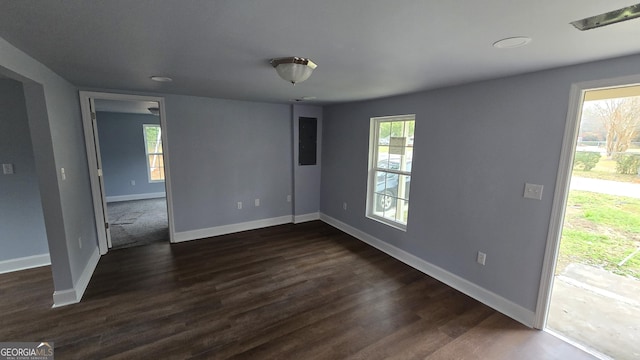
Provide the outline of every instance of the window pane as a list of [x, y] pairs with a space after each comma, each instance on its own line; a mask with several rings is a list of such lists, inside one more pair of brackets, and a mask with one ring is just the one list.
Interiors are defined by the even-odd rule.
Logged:
[[386, 190], [387, 192], [388, 181], [391, 175], [396, 175], [381, 171], [377, 171], [376, 174], [376, 183], [375, 190], [373, 190], [377, 193], [385, 193]]
[[153, 181], [164, 180], [164, 168], [163, 155], [149, 155], [148, 157], [150, 173], [150, 180]]
[[160, 126], [144, 126], [145, 133], [145, 137], [147, 148], [147, 152], [151, 153], [155, 153], [162, 152], [161, 135], [161, 130]]
[[389, 155], [388, 151], [389, 147], [387, 146], [379, 146], [378, 149], [377, 159], [378, 159], [377, 167], [380, 168], [387, 169], [388, 167]]
[[405, 224], [407, 223], [408, 216], [409, 202], [406, 200], [399, 200], [400, 206], [400, 210], [399, 217], [397, 220], [402, 223]]
[[391, 128], [391, 123], [389, 122], [381, 122], [380, 125], [378, 135], [378, 144], [383, 145], [388, 145], [389, 143], [390, 134]]
[[152, 181], [157, 181], [164, 180], [164, 168], [162, 167], [158, 167], [154, 168], [151, 168], [150, 176]]
[[391, 136], [394, 137], [401, 137], [403, 136], [404, 122], [400, 121], [393, 121], [395, 122], [391, 122]]
[[410, 184], [411, 176], [405, 175], [399, 175], [399, 180], [397, 183], [397, 187], [398, 191], [397, 193], [399, 198], [407, 200], [409, 199]]

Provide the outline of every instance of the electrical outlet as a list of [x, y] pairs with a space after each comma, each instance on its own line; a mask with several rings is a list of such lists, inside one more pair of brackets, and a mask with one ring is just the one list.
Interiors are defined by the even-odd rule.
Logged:
[[484, 266], [486, 261], [486, 254], [482, 252], [479, 251], [477, 255], [477, 262], [482, 265]]
[[136, 184], [135, 180], [131, 180], [130, 183], [132, 186], [135, 186]]
[[242, 202], [237, 202], [237, 208], [238, 210], [242, 209]]
[[291, 195], [287, 195], [286, 201], [289, 202], [291, 202], [292, 198]]
[[343, 202], [343, 210], [345, 210], [346, 212], [347, 208], [347, 202]]
[[3, 174], [8, 175], [14, 174], [14, 169], [13, 164], [9, 163], [5, 164], [2, 164], [3, 172]]
[[60, 171], [61, 175], [61, 178], [63, 181], [66, 180], [66, 175], [64, 167], [63, 169], [62, 167]]
[[258, 198], [256, 199], [255, 200], [255, 207], [259, 207], [260, 205], [260, 199]]

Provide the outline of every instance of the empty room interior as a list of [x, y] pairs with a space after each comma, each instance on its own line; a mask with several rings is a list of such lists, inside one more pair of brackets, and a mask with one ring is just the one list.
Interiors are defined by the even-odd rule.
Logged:
[[[545, 330], [555, 264], [582, 101], [586, 91], [640, 84], [640, 5], [626, 0], [513, 2], [505, 0], [448, 2], [430, 1], [180, 1], [176, 0], [74, 1], [0, 1], [0, 342], [47, 342], [59, 358], [444, 359], [607, 359], [608, 355]], [[640, 347], [628, 349], [629, 359], [640, 355]]]

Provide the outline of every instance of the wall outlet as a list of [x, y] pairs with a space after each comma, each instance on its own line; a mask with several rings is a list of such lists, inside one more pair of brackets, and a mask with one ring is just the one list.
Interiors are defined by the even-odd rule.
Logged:
[[63, 181], [66, 180], [66, 175], [64, 167], [63, 169], [62, 167], [60, 171], [61, 175], [61, 178]]
[[291, 195], [287, 195], [286, 201], [289, 202], [293, 201], [292, 200], [292, 199]]
[[486, 254], [482, 252], [479, 251], [477, 254], [477, 262], [482, 265], [484, 266], [486, 261]]
[[9, 163], [5, 164], [2, 164], [3, 172], [3, 174], [7, 175], [14, 174], [14, 169], [13, 164]]
[[237, 208], [238, 210], [242, 209], [242, 202], [237, 202]]
[[131, 180], [130, 183], [132, 186], [135, 186], [136, 184], [135, 180]]
[[347, 202], [343, 202], [343, 210], [345, 210], [346, 212], [347, 208]]
[[259, 207], [260, 205], [260, 199], [258, 198], [254, 200], [255, 204], [255, 207]]
[[78, 238], [79, 249], [80, 248], [81, 250], [82, 246], [82, 240], [80, 235]]

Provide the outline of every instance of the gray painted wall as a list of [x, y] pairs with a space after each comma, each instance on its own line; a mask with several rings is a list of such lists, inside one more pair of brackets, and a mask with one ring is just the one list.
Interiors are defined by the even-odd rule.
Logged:
[[[323, 114], [322, 107], [318, 106], [304, 105], [293, 105], [293, 144], [294, 158], [293, 162], [294, 174], [294, 215], [301, 215], [320, 212], [320, 185], [322, 165], [322, 126]], [[306, 117], [317, 118], [318, 133], [317, 144], [317, 161], [316, 165], [299, 166], [298, 158], [299, 126], [299, 117]]]
[[[149, 183], [143, 131], [143, 124], [160, 124], [157, 116], [142, 114], [132, 114], [108, 112], [97, 112], [96, 116], [104, 177], [106, 196], [115, 196], [155, 193], [165, 192], [164, 182]], [[131, 180], [135, 181], [135, 185], [131, 185]]]
[[[535, 310], [569, 98], [571, 83], [640, 73], [640, 55], [586, 64], [385, 99], [325, 107], [324, 112], [324, 128], [321, 210], [326, 214], [404, 250], [533, 311]], [[416, 113], [416, 128], [411, 200], [407, 232], [396, 230], [365, 217], [369, 127], [370, 117]], [[524, 182], [545, 185], [542, 201], [523, 199]], [[474, 261], [479, 250], [487, 253], [486, 266], [482, 267]], [[344, 201], [348, 202], [348, 211], [341, 208]]]
[[[291, 205], [286, 198], [291, 194], [292, 182], [291, 109], [289, 105], [236, 101], [186, 96], [166, 95], [167, 129], [175, 226], [177, 232], [202, 229], [224, 225], [291, 215]], [[259, 197], [262, 205], [255, 207], [253, 201]], [[237, 202], [243, 202], [243, 209], [237, 210]]]
[[0, 164], [5, 163], [13, 164], [15, 174], [4, 176], [0, 168], [0, 261], [45, 254], [49, 253], [37, 177], [22, 83], [9, 79], [0, 79]]
[[[97, 250], [97, 240], [87, 165], [77, 89], [68, 82], [17, 48], [0, 38], [0, 73], [23, 82], [35, 159], [52, 267], [55, 291], [70, 290], [77, 282], [92, 255]], [[59, 168], [66, 168], [66, 179], [62, 180]]]

